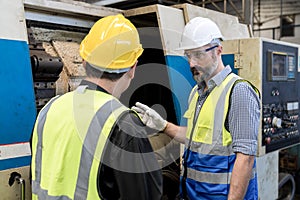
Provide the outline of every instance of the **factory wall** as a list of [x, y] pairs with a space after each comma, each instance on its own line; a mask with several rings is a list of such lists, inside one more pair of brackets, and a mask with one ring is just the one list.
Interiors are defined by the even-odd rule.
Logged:
[[[300, 14], [296, 15], [295, 16], [295, 20], [294, 25], [296, 25], [294, 28], [294, 34], [293, 38], [292, 36], [286, 37], [288, 36], [282, 37], [280, 35], [280, 17], [276, 18], [264, 23], [263, 25], [259, 27], [256, 24], [254, 27], [254, 36], [257, 37], [263, 37], [278, 40], [294, 43], [300, 44]], [[260, 32], [259, 29], [262, 29]], [[269, 30], [264, 30], [264, 29], [268, 29]], [[260, 21], [264, 21], [263, 19]]]

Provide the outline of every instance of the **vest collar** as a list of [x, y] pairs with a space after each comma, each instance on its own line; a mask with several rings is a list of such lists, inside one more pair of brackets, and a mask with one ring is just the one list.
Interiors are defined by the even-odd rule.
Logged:
[[109, 94], [111, 94], [103, 88], [96, 84], [92, 82], [86, 80], [82, 80], [80, 84], [79, 85], [81, 86], [86, 85], [87, 87], [87, 89], [94, 90], [102, 92]]

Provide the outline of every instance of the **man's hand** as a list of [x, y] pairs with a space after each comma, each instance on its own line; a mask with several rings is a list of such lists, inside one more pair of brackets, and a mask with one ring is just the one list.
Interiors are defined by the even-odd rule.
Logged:
[[132, 110], [136, 111], [138, 113], [142, 120], [145, 125], [151, 128], [155, 129], [159, 131], [163, 131], [166, 127], [167, 123], [167, 121], [162, 118], [156, 111], [141, 103], [137, 102], [132, 108]]

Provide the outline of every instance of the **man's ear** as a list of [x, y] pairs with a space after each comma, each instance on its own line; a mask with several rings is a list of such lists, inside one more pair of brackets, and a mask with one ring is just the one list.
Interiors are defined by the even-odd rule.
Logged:
[[219, 45], [217, 49], [217, 53], [218, 55], [222, 54], [223, 50], [223, 48], [220, 44], [220, 47]]
[[130, 78], [133, 79], [134, 77], [136, 68], [138, 61], [136, 61], [136, 62], [127, 73]]
[[82, 65], [85, 70], [86, 67], [86, 62], [83, 58], [82, 60]]

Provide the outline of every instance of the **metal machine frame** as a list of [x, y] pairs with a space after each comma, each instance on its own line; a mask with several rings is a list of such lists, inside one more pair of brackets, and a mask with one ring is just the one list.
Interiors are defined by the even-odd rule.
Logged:
[[[177, 5], [173, 7], [158, 5], [148, 6], [125, 11], [78, 2], [69, 3], [56, 1], [17, 0], [12, 3], [3, 0], [0, 4], [1, 15], [5, 16], [0, 19], [0, 24], [3, 30], [0, 35], [0, 41], [5, 48], [14, 43], [19, 50], [0, 48], [0, 51], [10, 55], [2, 58], [6, 61], [2, 66], [8, 78], [5, 83], [9, 83], [11, 87], [7, 87], [3, 94], [10, 94], [9, 89], [13, 90], [17, 103], [8, 98], [2, 99], [6, 107], [19, 105], [28, 110], [17, 109], [16, 113], [6, 109], [7, 115], [2, 117], [0, 123], [10, 125], [4, 127], [0, 134], [0, 138], [8, 138], [0, 142], [0, 188], [1, 198], [12, 199], [19, 196], [19, 186], [16, 184], [10, 187], [7, 183], [12, 174], [20, 174], [25, 181], [29, 181], [30, 158], [31, 154], [29, 144], [30, 137], [36, 115], [33, 79], [31, 72], [28, 36], [26, 22], [30, 21], [37, 25], [45, 24], [51, 28], [60, 27], [67, 31], [74, 32], [87, 31], [98, 18], [113, 14], [122, 13], [132, 21], [138, 28], [146, 55], [142, 56], [140, 65], [137, 69], [137, 77], [143, 77], [132, 84], [123, 98], [124, 103], [130, 105], [134, 101], [138, 100], [139, 95], [133, 95], [139, 87], [150, 85], [152, 89], [150, 95], [157, 98], [158, 103], [172, 100], [172, 106], [161, 109], [169, 120], [180, 125], [186, 125], [186, 121], [182, 117], [187, 108], [187, 103], [190, 90], [195, 84], [182, 51], [177, 51], [184, 26], [189, 20], [197, 16], [208, 17], [215, 21], [220, 27], [225, 39], [231, 39], [223, 43], [225, 54], [233, 54], [233, 68], [238, 71], [239, 76], [249, 79], [261, 92], [263, 88], [261, 76], [262, 72], [262, 42], [266, 42], [285, 45], [300, 48], [296, 45], [260, 38], [249, 38], [250, 34], [247, 26], [239, 23], [236, 17], [188, 4]], [[259, 195], [261, 199], [276, 199], [278, 191], [278, 151], [267, 152], [260, 133], [259, 137], [257, 167], [259, 183]], [[74, 89], [79, 80], [83, 78], [84, 74], [81, 70], [78, 55], [73, 56], [70, 63], [66, 58], [62, 59], [64, 66], [57, 88], [61, 94]], [[164, 150], [173, 151], [168, 156], [173, 158], [165, 163], [159, 163], [164, 167], [180, 157], [183, 151], [183, 146], [171, 141], [163, 148], [158, 150], [157, 154]], [[26, 95], [16, 92], [21, 84], [17, 81], [12, 80], [25, 78], [24, 83]], [[67, 47], [75, 51], [79, 47], [78, 40], [67, 43]], [[30, 184], [26, 184], [25, 199], [30, 199], [31, 195]], [[22, 128], [12, 133], [10, 128], [17, 124]], [[59, 45], [58, 41], [51, 41], [53, 35], [48, 38], [53, 46]], [[55, 56], [64, 57], [62, 48]], [[171, 97], [167, 99], [161, 98], [160, 94], [167, 94]], [[79, 38], [83, 35], [75, 34], [69, 37]], [[300, 72], [300, 66], [298, 62], [297, 72]], [[21, 60], [16, 63], [16, 56]], [[12, 119], [7, 119], [6, 116], [12, 116]], [[26, 101], [20, 97], [27, 97]], [[68, 37], [63, 39], [68, 41]], [[17, 70], [19, 74], [15, 74]]]
[[121, 10], [97, 6], [93, 6], [89, 4], [76, 2], [70, 3], [44, 0], [40, 1], [28, 0], [18, 0], [14, 1], [0, 1], [0, 8], [1, 13], [0, 22], [1, 28], [0, 39], [0, 51], [3, 62], [1, 66], [1, 82], [3, 87], [1, 104], [0, 108], [2, 115], [0, 119], [1, 132], [0, 135], [0, 189], [1, 199], [31, 199], [30, 168], [31, 156], [30, 143], [29, 143], [33, 127], [37, 112], [36, 110], [34, 88], [30, 58], [29, 44], [28, 40], [29, 32], [27, 32], [26, 22], [30, 21], [34, 21], [38, 23], [56, 25], [63, 27], [71, 27], [78, 30], [83, 28], [89, 29], [98, 18], [113, 14], [122, 13]]

